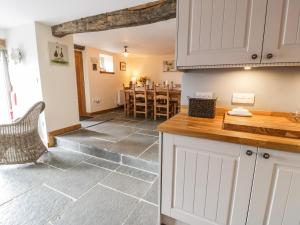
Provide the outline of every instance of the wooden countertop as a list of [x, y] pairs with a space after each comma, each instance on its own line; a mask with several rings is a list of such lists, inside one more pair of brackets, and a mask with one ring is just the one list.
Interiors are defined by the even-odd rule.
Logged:
[[246, 145], [278, 150], [300, 153], [300, 139], [296, 139], [290, 138], [265, 135], [243, 132], [227, 130], [223, 129], [223, 115], [219, 115], [212, 119], [189, 117], [186, 112], [182, 112], [169, 120], [163, 123], [158, 126], [158, 131], [163, 132], [180, 135], [200, 138], [204, 138]]

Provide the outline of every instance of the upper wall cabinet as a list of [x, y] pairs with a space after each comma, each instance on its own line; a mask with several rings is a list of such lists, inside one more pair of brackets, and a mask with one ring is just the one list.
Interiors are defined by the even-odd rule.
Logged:
[[263, 65], [260, 63], [300, 62], [300, 0], [220, 0], [216, 1], [208, 0], [178, 0], [177, 21], [178, 25], [177, 36], [177, 67], [182, 68], [224, 67], [248, 64]]
[[268, 3], [265, 31], [265, 36], [263, 45], [263, 49], [262, 62], [265, 63], [292, 62], [300, 62], [300, 0], [269, 0]]

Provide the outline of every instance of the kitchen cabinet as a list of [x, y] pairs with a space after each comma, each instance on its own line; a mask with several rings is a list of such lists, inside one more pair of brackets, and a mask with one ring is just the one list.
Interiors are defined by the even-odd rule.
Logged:
[[273, 63], [296, 62], [300, 62], [300, 0], [272, 0], [268, 1], [268, 5], [266, 17], [265, 36], [263, 46], [262, 63]]
[[218, 1], [204, 0], [177, 0], [177, 7], [177, 66], [183, 69], [213, 67], [231, 67], [247, 65], [259, 66], [270, 65], [294, 65], [300, 61], [300, 1], [296, 0], [223, 0]]
[[300, 225], [300, 154], [240, 145], [230, 143], [163, 133], [162, 138], [162, 201], [161, 210], [163, 214], [190, 225], [239, 225], [243, 224], [250, 225]]
[[256, 157], [257, 148], [241, 146], [237, 144], [227, 143], [174, 135], [163, 133], [162, 164], [162, 213], [176, 219], [192, 225], [238, 225], [245, 224], [247, 215]]
[[247, 225], [300, 225], [300, 155], [298, 154], [265, 149], [259, 149], [258, 153], [255, 176], [254, 175], [253, 190], [251, 200]]

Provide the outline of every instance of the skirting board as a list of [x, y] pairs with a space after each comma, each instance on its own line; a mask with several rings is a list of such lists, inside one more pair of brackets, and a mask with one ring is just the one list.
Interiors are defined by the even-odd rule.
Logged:
[[81, 124], [77, 124], [75, 125], [74, 125], [67, 127], [57, 130], [49, 132], [48, 135], [48, 147], [54, 147], [55, 145], [55, 136], [61, 135], [72, 131], [77, 130], [81, 128]]
[[117, 107], [108, 109], [94, 112], [89, 113], [88, 111], [86, 114], [88, 116], [93, 116], [99, 114], [101, 114], [113, 111], [117, 109], [119, 109], [123, 107], [124, 106], [119, 106]]

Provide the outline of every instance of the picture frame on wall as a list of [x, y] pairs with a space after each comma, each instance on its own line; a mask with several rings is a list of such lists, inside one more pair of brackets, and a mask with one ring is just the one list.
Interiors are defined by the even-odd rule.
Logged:
[[120, 62], [120, 71], [126, 71], [126, 62]]
[[49, 50], [49, 54], [50, 62], [54, 64], [67, 65], [69, 64], [68, 47], [67, 45], [59, 44], [60, 43], [49, 42], [48, 45]]
[[175, 60], [164, 60], [163, 63], [163, 72], [177, 72], [177, 69], [175, 65]]

